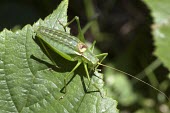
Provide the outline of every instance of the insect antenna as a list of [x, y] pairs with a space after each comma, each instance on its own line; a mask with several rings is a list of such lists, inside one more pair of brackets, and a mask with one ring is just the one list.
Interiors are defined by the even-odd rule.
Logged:
[[157, 88], [142, 80], [137, 77], [134, 76], [130, 74], [120, 70], [107, 65], [106, 65], [99, 63], [98, 64], [98, 65], [102, 65], [101, 66], [109, 68], [121, 73], [122, 73], [131, 77], [145, 84], [154, 89], [162, 94], [166, 97], [169, 102], [170, 100], [166, 94]]

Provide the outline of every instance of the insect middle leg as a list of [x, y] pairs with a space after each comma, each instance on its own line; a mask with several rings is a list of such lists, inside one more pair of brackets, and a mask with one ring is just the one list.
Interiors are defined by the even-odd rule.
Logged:
[[[103, 57], [99, 62], [99, 64], [107, 57], [108, 53], [104, 53], [96, 55], [96, 57], [100, 57], [103, 56]], [[90, 48], [91, 51], [93, 52], [96, 41], [95, 40], [92, 44], [92, 46]], [[97, 65], [96, 68], [98, 67]]]
[[72, 73], [79, 67], [82, 62], [80, 61], [78, 61], [78, 62], [74, 68], [68, 73], [64, 79], [64, 89], [65, 89], [64, 93], [66, 94], [67, 90], [67, 87], [66, 89], [67, 85], [67, 80], [68, 78], [71, 74]]
[[[89, 73], [87, 68], [87, 64], [86, 63], [82, 63], [84, 64], [85, 71], [89, 82], [89, 85], [91, 81]], [[101, 92], [100, 88], [97, 87], [96, 84], [93, 83], [92, 85], [99, 91], [102, 98], [103, 98], [102, 91]]]
[[[94, 68], [97, 69], [98, 67], [105, 58], [107, 57], [108, 53], [104, 53], [96, 55], [96, 57], [101, 57], [103, 58], [98, 62], [98, 65]], [[102, 57], [102, 56], [103, 56], [104, 57]]]

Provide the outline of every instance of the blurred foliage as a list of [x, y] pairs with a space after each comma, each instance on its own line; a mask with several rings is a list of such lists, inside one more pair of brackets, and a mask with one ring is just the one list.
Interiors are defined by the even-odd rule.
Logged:
[[[108, 64], [114, 67], [134, 75], [138, 77], [163, 91], [169, 98], [170, 94], [170, 79], [169, 75], [170, 63], [169, 49], [170, 39], [169, 40], [170, 30], [169, 32], [170, 25], [169, 20], [170, 22], [170, 12], [168, 8], [170, 7], [170, 0], [142, 0], [144, 1], [136, 0], [106, 0], [70, 0], [68, 12], [68, 17], [70, 21], [74, 16], [79, 16], [81, 23], [82, 27], [86, 25], [90, 21], [92, 22], [89, 30], [85, 34], [86, 39], [91, 42], [95, 39], [97, 41], [96, 46], [102, 52], [108, 52], [109, 54], [105, 61], [102, 63]], [[117, 100], [118, 100], [118, 107], [122, 113], [126, 112], [127, 113], [135, 112], [136, 113], [170, 113], [170, 102], [161, 94], [150, 87], [140, 82], [123, 75], [122, 74], [106, 68], [104, 68], [104, 72], [106, 84], [106, 88], [108, 91], [108, 95]], [[0, 29], [6, 28], [10, 29], [14, 28], [14, 30], [19, 26], [23, 27], [24, 25], [29, 23], [32, 24], [39, 18], [43, 18], [50, 13], [57, 7], [61, 0], [23, 0], [25, 1], [17, 0], [0, 0], [0, 10], [1, 14], [0, 23]], [[76, 35], [77, 31], [76, 23], [70, 24], [72, 34]]]

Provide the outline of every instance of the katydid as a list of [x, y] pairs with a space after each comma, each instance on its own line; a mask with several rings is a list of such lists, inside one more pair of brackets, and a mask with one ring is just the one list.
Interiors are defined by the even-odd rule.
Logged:
[[[134, 78], [153, 88], [161, 93], [167, 97], [165, 98], [169, 98], [163, 92], [149, 84], [138, 78], [130, 74], [126, 73], [122, 71], [106, 65], [100, 63], [106, 58], [106, 56], [109, 54], [105, 53], [104, 53], [97, 55], [94, 54], [93, 51], [95, 45], [95, 41], [90, 48], [85, 44], [85, 40], [80, 26], [79, 18], [77, 16], [71, 20], [67, 25], [63, 25], [64, 29], [71, 23], [75, 20], [76, 20], [78, 27], [78, 29], [79, 33], [77, 37], [73, 36], [70, 35], [70, 34], [63, 31], [57, 30], [50, 28], [42, 26], [38, 26], [40, 27], [35, 31], [38, 38], [43, 46], [44, 49], [51, 61], [55, 63], [53, 59], [50, 56], [44, 44], [42, 43], [44, 42], [58, 54], [60, 55], [67, 60], [72, 61], [77, 61], [77, 63], [73, 69], [68, 73], [64, 79], [64, 86], [65, 94], [67, 91], [67, 87], [66, 89], [67, 83], [67, 79], [82, 63], [84, 66], [84, 68], [89, 82], [90, 84], [90, 76], [88, 70], [88, 69], [96, 71], [96, 70], [100, 64], [101, 65], [110, 68], [125, 74]], [[101, 93], [99, 88], [94, 84], [93, 84], [99, 91]], [[103, 57], [100, 61], [98, 57]], [[61, 23], [60, 23], [61, 25], [63, 24]]]

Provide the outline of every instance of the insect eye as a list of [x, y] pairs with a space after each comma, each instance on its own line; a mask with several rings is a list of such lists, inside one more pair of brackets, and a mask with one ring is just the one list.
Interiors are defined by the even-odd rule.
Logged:
[[78, 46], [78, 50], [82, 53], [86, 51], [87, 50], [87, 46], [85, 44], [81, 43], [79, 43]]

